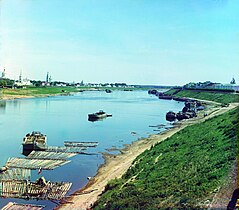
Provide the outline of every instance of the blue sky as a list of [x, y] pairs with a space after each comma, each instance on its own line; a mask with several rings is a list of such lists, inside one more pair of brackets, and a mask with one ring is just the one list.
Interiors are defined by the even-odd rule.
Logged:
[[124, 82], [133, 84], [181, 85], [193, 81], [204, 81], [208, 80], [226, 83], [230, 81], [233, 75], [239, 83], [238, 71], [239, 67], [239, 9], [239, 0], [72, 0], [68, 1], [60, 0], [0, 0], [1, 15], [0, 20], [0, 71], [5, 67], [9, 77], [17, 79], [21, 70], [24, 77], [44, 80], [48, 70], [52, 76], [53, 80], [95, 82]]

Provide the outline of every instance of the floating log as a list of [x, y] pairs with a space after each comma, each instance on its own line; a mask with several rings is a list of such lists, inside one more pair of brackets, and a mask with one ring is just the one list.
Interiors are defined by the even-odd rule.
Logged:
[[84, 142], [70, 141], [65, 141], [64, 144], [64, 146], [69, 147], [96, 147], [98, 144], [98, 142]]
[[2, 210], [41, 210], [46, 206], [31, 204], [18, 204], [14, 202], [9, 202], [7, 205], [2, 208]]
[[71, 161], [64, 160], [60, 160], [44, 159], [39, 159], [21, 158], [9, 158], [6, 164], [7, 167], [10, 168], [16, 168], [33, 169], [38, 169], [40, 168], [46, 170], [51, 170], [55, 168], [63, 165]]

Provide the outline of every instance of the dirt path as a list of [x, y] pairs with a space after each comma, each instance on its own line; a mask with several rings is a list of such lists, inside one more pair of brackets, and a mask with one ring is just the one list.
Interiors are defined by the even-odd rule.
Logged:
[[82, 189], [71, 195], [66, 204], [62, 204], [61, 206], [57, 207], [57, 209], [73, 209], [84, 210], [89, 209], [92, 205], [98, 198], [104, 189], [106, 185], [110, 180], [121, 177], [127, 170], [131, 165], [134, 159], [140, 154], [153, 145], [164, 140], [189, 125], [190, 125], [202, 122], [217, 115], [219, 115], [239, 105], [239, 103], [232, 103], [229, 107], [217, 108], [211, 108], [208, 112], [209, 115], [206, 117], [200, 116], [196, 118], [181, 122], [175, 123], [175, 127], [159, 134], [149, 136], [148, 138], [141, 139], [133, 143], [122, 150], [122, 154], [118, 155], [105, 155], [105, 164], [100, 167], [95, 177], [91, 179], [89, 183]]

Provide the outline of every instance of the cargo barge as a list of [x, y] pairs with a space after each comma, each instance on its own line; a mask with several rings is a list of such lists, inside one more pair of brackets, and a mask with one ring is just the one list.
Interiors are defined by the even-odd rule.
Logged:
[[23, 155], [29, 155], [33, 150], [36, 151], [43, 151], [47, 149], [47, 139], [46, 135], [45, 135], [40, 132], [33, 131], [31, 134], [29, 132], [23, 139]]

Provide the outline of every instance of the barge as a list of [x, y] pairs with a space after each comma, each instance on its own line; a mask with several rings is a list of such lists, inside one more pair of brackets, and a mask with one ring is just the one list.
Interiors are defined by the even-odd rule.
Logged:
[[92, 114], [88, 114], [88, 120], [91, 121], [96, 121], [107, 117], [111, 117], [113, 115], [107, 115], [106, 112], [102, 111], [104, 110], [99, 110], [101, 111]]
[[29, 155], [33, 150], [36, 151], [43, 151], [47, 149], [47, 145], [46, 143], [47, 139], [46, 135], [45, 135], [40, 132], [33, 131], [31, 134], [29, 132], [23, 139], [23, 155]]

